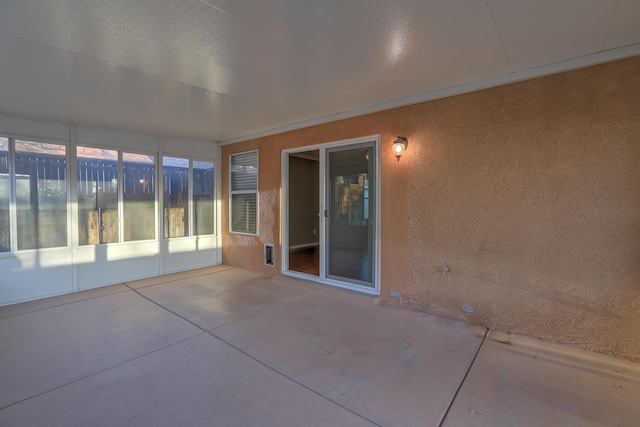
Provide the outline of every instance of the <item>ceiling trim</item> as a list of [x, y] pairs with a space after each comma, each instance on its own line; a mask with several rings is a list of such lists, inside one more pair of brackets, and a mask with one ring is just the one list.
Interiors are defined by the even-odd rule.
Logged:
[[582, 56], [550, 64], [488, 78], [431, 91], [363, 107], [290, 124], [222, 141], [219, 145], [227, 145], [317, 125], [410, 105], [509, 84], [604, 63], [640, 55], [640, 43], [638, 43]]

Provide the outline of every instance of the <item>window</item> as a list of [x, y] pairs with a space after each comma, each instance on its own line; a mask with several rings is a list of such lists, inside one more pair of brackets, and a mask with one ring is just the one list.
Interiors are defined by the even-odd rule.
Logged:
[[193, 161], [193, 197], [195, 221], [195, 235], [207, 235], [214, 234], [214, 166], [212, 162]]
[[80, 245], [89, 245], [119, 242], [118, 200], [118, 151], [78, 146], [77, 151], [78, 179], [78, 236]]
[[123, 153], [123, 236], [125, 241], [149, 240], [155, 238], [155, 156], [149, 155]]
[[[80, 245], [88, 245], [113, 243], [124, 241], [151, 240], [155, 238], [155, 156], [143, 154], [123, 153], [113, 150], [77, 146], [78, 182], [78, 240]], [[122, 158], [122, 171], [119, 170], [119, 157]], [[118, 206], [122, 196], [122, 209]]]
[[[207, 235], [214, 234], [214, 163], [164, 156], [163, 161], [163, 202], [164, 238], [180, 237], [194, 235]], [[190, 209], [190, 191], [192, 196], [193, 205]], [[193, 222], [193, 231], [190, 230], [190, 222]]]
[[9, 142], [8, 138], [0, 137], [0, 252], [6, 252], [10, 251], [10, 190], [9, 165]]
[[[72, 226], [77, 229], [78, 245], [83, 246], [157, 239], [156, 156], [152, 154], [140, 154], [96, 147], [76, 146], [77, 171], [74, 188], [77, 193], [77, 219]], [[14, 251], [68, 246], [69, 205], [67, 190], [67, 146], [61, 143], [20, 140], [0, 136], [0, 253]], [[214, 162], [164, 156], [162, 159], [164, 238], [210, 235], [215, 234]]]
[[168, 238], [188, 236], [189, 232], [189, 160], [180, 158], [168, 157], [163, 157], [163, 199], [164, 237]]
[[257, 211], [258, 181], [258, 151], [252, 151], [230, 155], [230, 179], [231, 199], [230, 228], [232, 232], [251, 234], [257, 234]]
[[17, 223], [17, 250], [58, 247], [67, 245], [67, 199], [66, 176], [66, 147], [62, 145], [27, 141], [15, 140], [15, 180]]

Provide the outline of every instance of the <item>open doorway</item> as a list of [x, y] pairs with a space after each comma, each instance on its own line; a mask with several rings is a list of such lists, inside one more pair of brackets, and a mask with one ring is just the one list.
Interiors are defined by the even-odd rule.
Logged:
[[316, 276], [320, 276], [319, 203], [319, 150], [302, 152], [289, 154], [289, 225], [288, 230], [289, 244], [289, 270]]

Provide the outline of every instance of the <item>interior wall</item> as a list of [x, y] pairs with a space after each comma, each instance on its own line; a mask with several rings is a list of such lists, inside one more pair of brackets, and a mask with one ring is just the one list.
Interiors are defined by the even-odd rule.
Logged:
[[319, 243], [319, 163], [318, 161], [291, 156], [289, 158], [289, 173], [290, 179], [289, 192], [290, 196], [289, 221], [290, 225], [289, 234], [289, 243], [290, 247]]
[[[263, 266], [263, 243], [280, 244], [280, 156], [283, 149], [381, 133], [381, 303], [406, 307], [597, 351], [640, 362], [640, 166], [640, 57], [620, 61], [312, 127], [222, 147], [223, 205], [228, 201], [228, 155], [234, 152], [259, 149], [259, 236], [229, 234], [226, 214], [223, 219], [224, 263], [268, 274], [280, 273], [280, 259], [273, 268]], [[408, 150], [398, 163], [392, 154], [391, 143], [399, 134], [409, 139]], [[391, 290], [400, 291], [401, 299], [390, 298]]]

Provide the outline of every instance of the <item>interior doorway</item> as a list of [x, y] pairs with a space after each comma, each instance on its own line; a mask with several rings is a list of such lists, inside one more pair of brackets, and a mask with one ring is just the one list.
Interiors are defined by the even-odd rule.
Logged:
[[379, 137], [367, 137], [283, 151], [283, 214], [282, 218], [283, 242], [283, 273], [337, 286], [374, 294], [379, 292], [378, 280], [379, 202], [379, 164], [378, 160]]
[[289, 164], [289, 225], [288, 230], [289, 242], [289, 270], [318, 277], [320, 273], [320, 240], [319, 231], [320, 227], [319, 220], [320, 211], [319, 204], [319, 149], [296, 153], [291, 153], [288, 158]]

